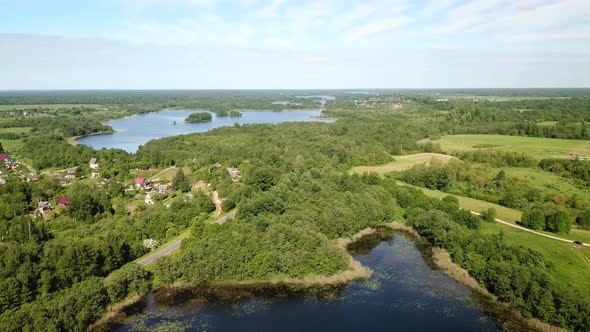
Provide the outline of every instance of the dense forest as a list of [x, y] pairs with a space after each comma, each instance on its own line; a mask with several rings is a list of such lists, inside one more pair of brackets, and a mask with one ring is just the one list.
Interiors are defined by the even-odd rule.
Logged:
[[[338, 120], [333, 123], [285, 123], [277, 125], [236, 125], [203, 133], [164, 138], [146, 143], [134, 155], [117, 149], [99, 150], [67, 143], [69, 137], [113, 130], [102, 124], [105, 120], [167, 108], [207, 109], [221, 116], [240, 116], [239, 110], [285, 108], [274, 101], [293, 101], [292, 108], [319, 108], [317, 99], [297, 98], [305, 92], [146, 92], [77, 92], [67, 93], [32, 93], [0, 94], [0, 104], [16, 106], [0, 111], [0, 152], [17, 157], [23, 162], [15, 170], [2, 166], [0, 196], [0, 331], [72, 330], [81, 332], [111, 306], [130, 295], [145, 293], [150, 287], [178, 282], [194, 284], [329, 276], [348, 268], [347, 255], [334, 240], [396, 220], [409, 224], [433, 245], [447, 249], [453, 260], [502, 301], [510, 303], [525, 315], [575, 330], [589, 330], [590, 298], [576, 293], [554, 277], [555, 267], [541, 252], [507, 242], [502, 235], [482, 232], [482, 224], [493, 221], [492, 213], [479, 217], [461, 208], [451, 195], [441, 200], [426, 197], [420, 190], [400, 185], [397, 181], [492, 202], [523, 211], [522, 223], [531, 228], [567, 234], [573, 226], [590, 229], [590, 203], [558, 188], [528, 188], [526, 180], [508, 174], [505, 168], [530, 168], [573, 181], [582, 189], [589, 184], [588, 161], [577, 159], [547, 159], [538, 161], [526, 154], [492, 149], [454, 152], [455, 160], [415, 166], [395, 175], [349, 174], [351, 167], [383, 164], [394, 161], [396, 156], [420, 152], [443, 152], [436, 142], [422, 143], [422, 139], [457, 133], [499, 134], [589, 140], [587, 123], [590, 119], [590, 98], [577, 90], [568, 98], [521, 99], [505, 97], [502, 101], [485, 98], [486, 90], [470, 96], [444, 98], [397, 91], [362, 96], [336, 91], [337, 100], [326, 101], [324, 114]], [[178, 169], [169, 194], [154, 194], [153, 206], [142, 201], [149, 189], [132, 185], [145, 169], [163, 170], [171, 165]], [[132, 262], [151, 250], [144, 242], [163, 243], [189, 232], [179, 253], [157, 260], [149, 272]], [[215, 190], [223, 200], [223, 211], [237, 211], [235, 218], [221, 225], [211, 224], [215, 207], [208, 192]], [[55, 173], [76, 166], [75, 180], [64, 183]], [[100, 179], [94, 179], [88, 163], [91, 158], [100, 159]], [[54, 209], [47, 215], [38, 214], [39, 202], [49, 202]], [[227, 167], [239, 169], [239, 182], [228, 173]], [[29, 166], [39, 173], [37, 179], [28, 181]], [[551, 90], [545, 96], [564, 95], [568, 92]], [[198, 182], [206, 183], [204, 191], [193, 188]], [[525, 97], [534, 92], [512, 92]], [[101, 107], [64, 105], [93, 104]]]

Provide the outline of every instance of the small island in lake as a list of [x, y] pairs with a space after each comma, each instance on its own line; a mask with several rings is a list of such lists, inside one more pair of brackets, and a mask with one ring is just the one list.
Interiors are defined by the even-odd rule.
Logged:
[[198, 113], [193, 113], [188, 116], [185, 120], [185, 122], [191, 123], [212, 121], [212, 116], [210, 113], [202, 112], [196, 112]]

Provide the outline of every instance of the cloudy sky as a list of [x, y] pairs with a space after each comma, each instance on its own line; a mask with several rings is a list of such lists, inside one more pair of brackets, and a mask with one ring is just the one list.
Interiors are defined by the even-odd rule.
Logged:
[[0, 0], [0, 89], [131, 89], [296, 88], [460, 88], [493, 87], [590, 87], [590, 0], [308, 0], [36, 0]]

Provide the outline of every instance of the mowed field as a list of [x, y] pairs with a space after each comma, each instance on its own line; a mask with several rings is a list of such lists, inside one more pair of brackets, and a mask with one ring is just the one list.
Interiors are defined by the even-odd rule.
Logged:
[[[0, 138], [0, 142], [5, 150], [9, 151], [10, 152], [15, 150], [22, 146], [22, 141], [20, 140], [12, 140], [4, 139]], [[31, 128], [32, 127], [18, 127], [14, 128], [0, 128], [0, 134], [3, 133], [18, 133], [16, 134], [26, 133], [30, 132]]]
[[418, 153], [418, 154], [395, 156], [395, 161], [386, 164], [375, 166], [360, 166], [352, 168], [351, 173], [361, 174], [366, 172], [371, 173], [385, 174], [390, 172], [403, 171], [419, 164], [429, 164], [433, 159], [445, 162], [456, 158], [448, 155], [435, 153]]
[[[581, 156], [590, 156], [590, 145], [587, 141], [543, 138], [514, 136], [494, 135], [448, 135], [432, 142], [440, 144], [443, 150], [448, 152], [486, 148], [500, 149], [510, 151], [527, 153], [538, 159], [549, 158], [570, 158], [569, 153], [575, 153]], [[479, 146], [491, 146], [489, 147], [478, 147]]]

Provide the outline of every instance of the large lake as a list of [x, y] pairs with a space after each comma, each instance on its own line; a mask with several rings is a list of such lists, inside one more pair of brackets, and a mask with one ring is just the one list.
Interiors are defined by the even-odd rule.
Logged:
[[321, 111], [317, 110], [307, 111], [248, 111], [242, 112], [242, 117], [218, 117], [213, 113], [213, 121], [196, 123], [184, 123], [185, 118], [190, 114], [196, 112], [205, 112], [198, 110], [175, 110], [149, 113], [111, 121], [106, 124], [118, 131], [116, 133], [96, 135], [79, 138], [78, 143], [90, 146], [96, 149], [109, 148], [123, 149], [129, 152], [136, 152], [139, 146], [153, 139], [198, 132], [205, 132], [218, 127], [231, 126], [236, 123], [243, 124], [258, 124], [262, 123], [273, 124], [285, 122], [329, 121], [324, 119], [320, 119]]
[[318, 290], [292, 291], [284, 287], [276, 287], [269, 289], [234, 290], [236, 299], [232, 299], [232, 292], [214, 295], [205, 289], [173, 293], [162, 290], [150, 293], [138, 309], [139, 313], [129, 317], [117, 331], [328, 331], [496, 331], [501, 330], [495, 320], [510, 324], [510, 330], [527, 330], [512, 322], [513, 318], [504, 318], [482, 304], [481, 297], [432, 266], [428, 247], [409, 234], [388, 232], [370, 240], [352, 252], [360, 262], [374, 270], [374, 274], [369, 280], [354, 282], [347, 285]]

